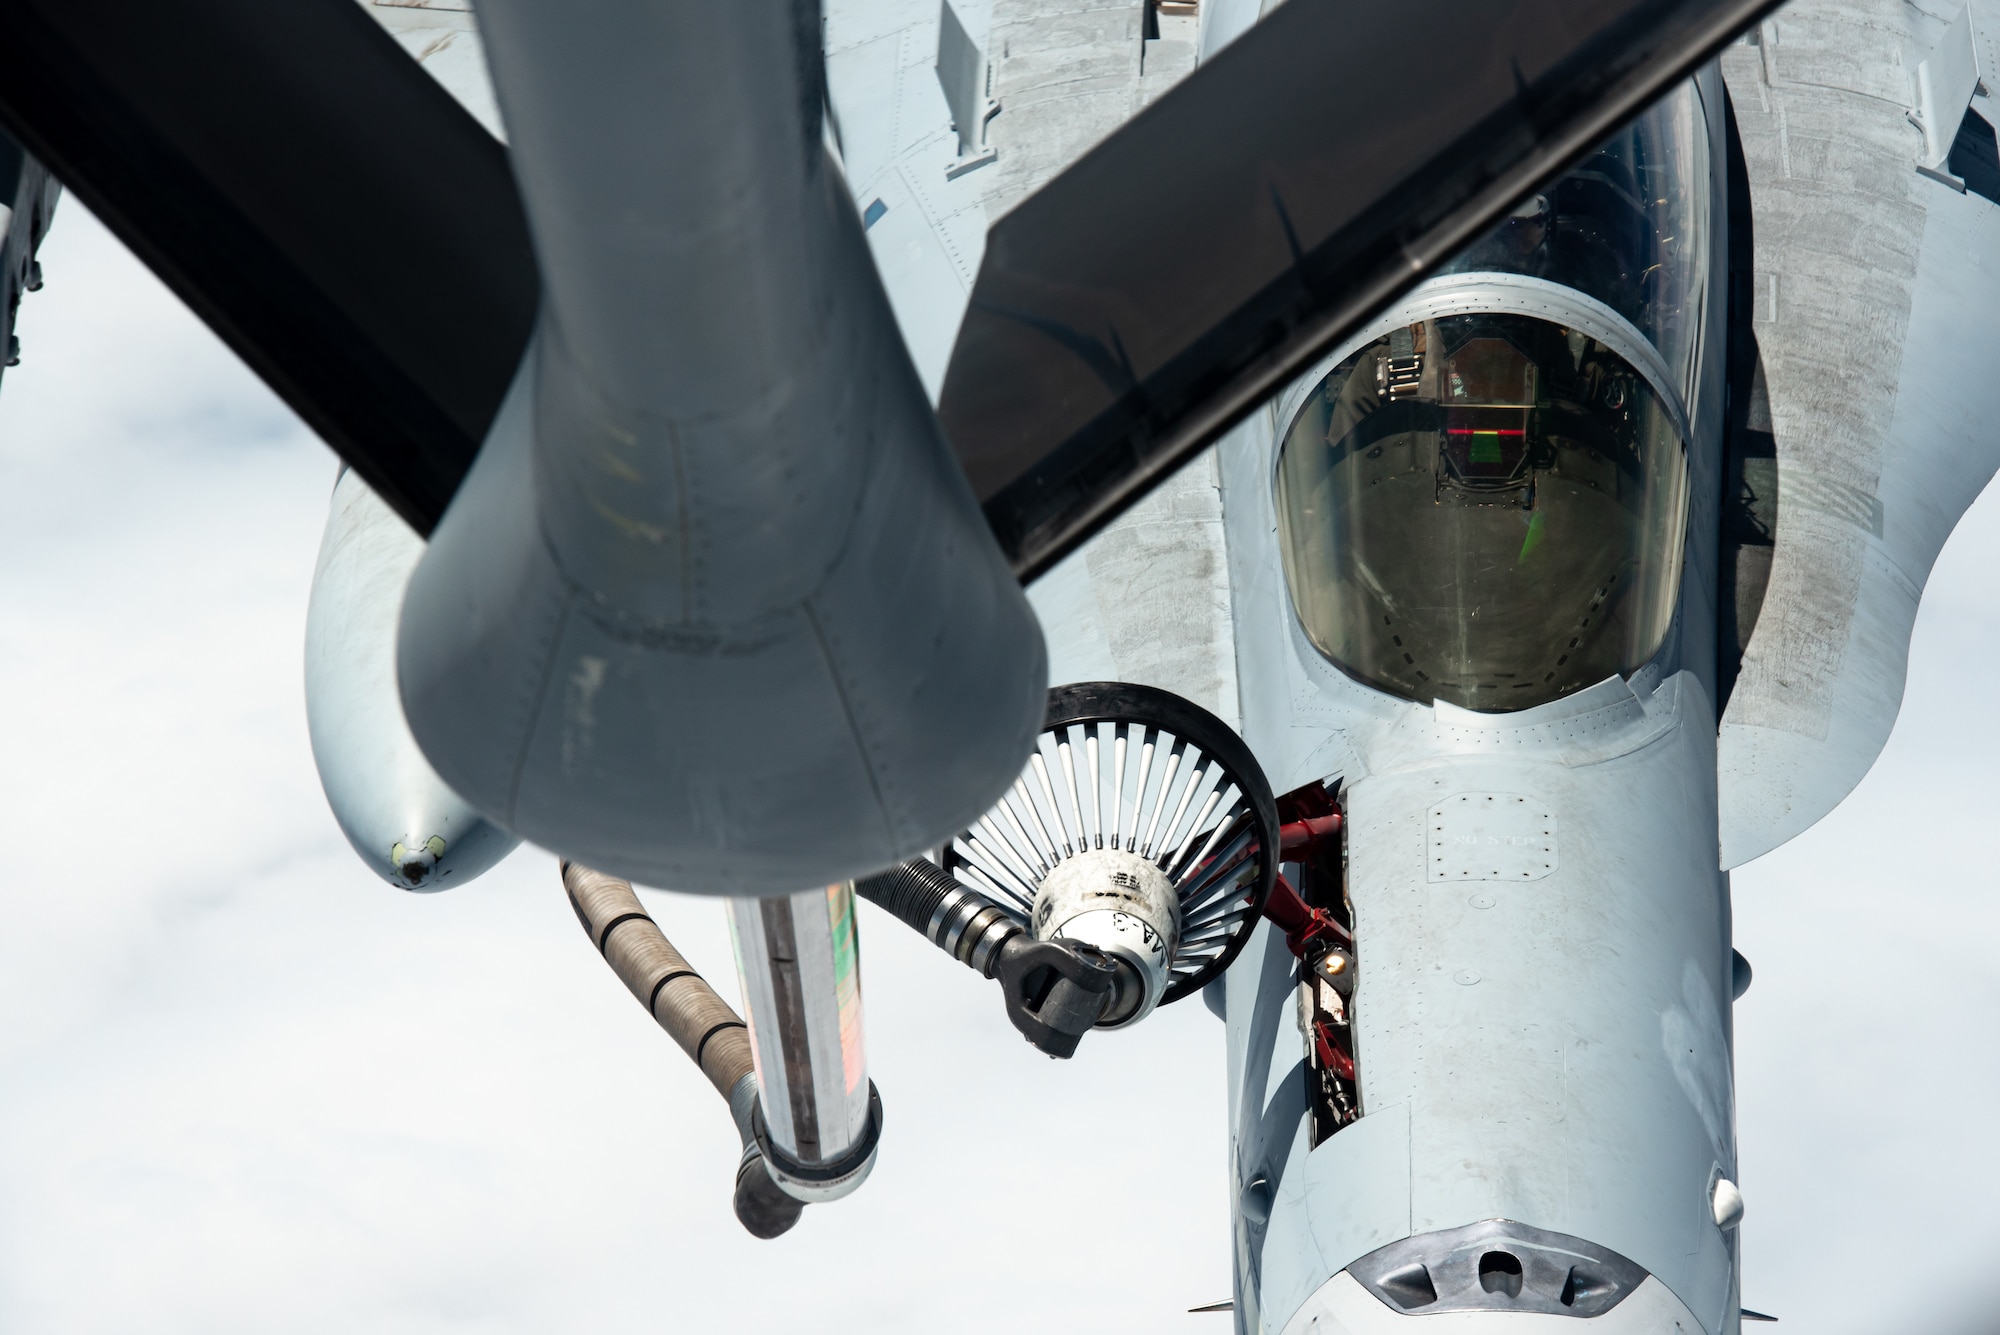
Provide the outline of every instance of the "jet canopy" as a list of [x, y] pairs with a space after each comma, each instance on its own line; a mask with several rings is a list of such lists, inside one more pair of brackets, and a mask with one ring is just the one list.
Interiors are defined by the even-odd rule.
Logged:
[[1562, 285], [1610, 308], [1656, 349], [1667, 367], [1673, 392], [1692, 398], [1710, 278], [1714, 204], [1706, 117], [1696, 87], [1691, 81], [1670, 92], [1444, 266], [1440, 274], [1517, 274]]
[[1677, 415], [1626, 357], [1576, 329], [1524, 314], [1483, 312], [1442, 316], [1395, 329], [1342, 360], [1313, 390], [1282, 441], [1276, 484], [1282, 554], [1295, 609], [1308, 638], [1329, 661], [1365, 684], [1408, 699], [1496, 712], [1531, 707], [1640, 666], [1657, 650], [1671, 621], [1679, 579], [1688, 489], [1686, 455]]
[[1713, 239], [1710, 144], [1703, 103], [1692, 82], [1673, 90], [1468, 248], [1407, 300], [1388, 331], [1341, 359], [1302, 402], [1281, 443], [1276, 495], [1285, 570], [1299, 621], [1318, 651], [1358, 681], [1405, 698], [1495, 712], [1532, 707], [1642, 665], [1659, 649], [1675, 610], [1687, 508], [1686, 405], [1698, 380]]

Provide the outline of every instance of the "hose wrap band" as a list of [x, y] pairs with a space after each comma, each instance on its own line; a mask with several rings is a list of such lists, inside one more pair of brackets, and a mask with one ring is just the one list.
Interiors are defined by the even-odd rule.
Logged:
[[750, 1044], [741, 1018], [708, 984], [668, 940], [646, 912], [628, 882], [567, 861], [560, 868], [565, 889], [581, 925], [620, 979], [725, 1097], [752, 1066]]

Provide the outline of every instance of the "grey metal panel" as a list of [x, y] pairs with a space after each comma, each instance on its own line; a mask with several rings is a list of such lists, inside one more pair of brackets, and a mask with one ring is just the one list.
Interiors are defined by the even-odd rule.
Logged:
[[[1364, 1106], [1401, 1102], [1410, 1106], [1411, 1227], [1417, 1233], [1500, 1217], [1589, 1239], [1631, 1258], [1670, 1286], [1715, 1330], [1728, 1297], [1731, 1272], [1723, 1235], [1705, 1215], [1711, 1171], [1734, 1177], [1733, 1117], [1726, 1016], [1730, 998], [1726, 893], [1706, 854], [1714, 819], [1710, 720], [1698, 709], [1653, 743], [1642, 719], [1624, 734], [1641, 749], [1596, 763], [1444, 755], [1419, 768], [1378, 775], [1348, 787], [1350, 883], [1361, 963], [1354, 1010]], [[1529, 884], [1438, 885], [1424, 880], [1426, 814], [1438, 800], [1467, 789], [1522, 794], [1558, 812], [1566, 835], [1559, 870]]]
[[[1714, 826], [1712, 714], [1690, 674], [1671, 675], [1640, 699], [1624, 681], [1525, 714], [1496, 716], [1395, 705], [1403, 720], [1381, 731], [1360, 722], [1366, 775], [1346, 785], [1350, 890], [1359, 945], [1355, 1045], [1365, 1111], [1403, 1108], [1408, 1119], [1409, 1228], [1416, 1233], [1499, 1216], [1586, 1238], [1644, 1264], [1718, 1331], [1732, 1290], [1730, 1243], [1705, 1215], [1710, 1173], [1734, 1169], [1728, 1029], [1728, 921], [1725, 882], [1705, 859]], [[1442, 799], [1463, 791], [1521, 793], [1559, 813], [1563, 839], [1559, 869], [1524, 883], [1435, 884], [1426, 876], [1428, 812]], [[1263, 1329], [1277, 1331], [1311, 1287], [1368, 1248], [1332, 1249], [1317, 1216], [1274, 1209], [1260, 1251]], [[1337, 1161], [1366, 1143], [1347, 1139], [1366, 1119], [1285, 1166], [1285, 1180], [1316, 1181], [1321, 1156]], [[1250, 740], [1270, 747], [1269, 725], [1251, 724]], [[1298, 1051], [1296, 1032], [1277, 1035], [1278, 1052]], [[1265, 979], [1288, 962], [1265, 958]], [[1315, 1209], [1341, 1208], [1331, 1193]], [[1227, 1009], [1235, 1032], [1239, 997]]]
[[1041, 638], [936, 425], [869, 256], [862, 225], [823, 133], [821, 32], [786, 0], [727, 5], [601, 0], [556, 11], [521, 0], [490, 0], [479, 13], [545, 283], [539, 329], [498, 422], [415, 574], [404, 605], [399, 671], [407, 717], [428, 758], [456, 791], [521, 835], [615, 875], [694, 892], [771, 895], [867, 873], [929, 847], [982, 812], [1014, 776], [1040, 721], [1046, 678]]
[[1002, 106], [988, 130], [999, 155], [994, 165], [982, 172], [989, 218], [997, 220], [1075, 162], [1137, 111], [1145, 0], [993, 0], [989, 42], [994, 70], [994, 95]]
[[1162, 687], [1197, 703], [1239, 730], [1241, 723], [1232, 607], [1216, 460], [1213, 451], [1203, 453], [1118, 520], [1035, 582], [1028, 592], [1049, 644], [1051, 681], [1120, 680]]
[[2000, 207], [1916, 173], [1919, 133], [1905, 120], [1909, 72], [1944, 30], [1943, 22], [1891, 0], [1800, 0], [1764, 26], [1762, 45], [1731, 47], [1724, 59], [1750, 176], [1755, 228], [1754, 322], [1777, 453], [1778, 517], [1769, 584], [1721, 728], [1722, 864], [1736, 866], [1785, 842], [1831, 811], [1870, 768], [1894, 724], [1902, 693], [1909, 636], [1923, 584], [1945, 538], [2000, 464], [2000, 380], [1989, 371], [1993, 311], [2000, 308]]
[[1262, 1329], [1261, 1293], [1267, 1245], [1287, 1253], [1279, 1265], [1295, 1270], [1316, 1258], [1316, 1249], [1294, 1229], [1281, 1230], [1274, 1243], [1269, 1224], [1277, 1194], [1303, 1154], [1306, 1106], [1302, 1072], [1303, 1039], [1296, 1025], [1294, 966], [1281, 934], [1260, 922], [1237, 961], [1223, 976], [1228, 1084], [1228, 1181], [1231, 1200], [1235, 1330], [1242, 1335]]
[[1265, 1330], [1276, 1330], [1322, 1286], [1328, 1273], [1337, 1273], [1359, 1257], [1411, 1234], [1412, 1169], [1410, 1107], [1396, 1102], [1371, 1111], [1318, 1148], [1307, 1152], [1303, 1124], [1271, 1213], [1271, 1240], [1264, 1249], [1260, 1306], [1266, 1315]]
[[[1644, 698], [1621, 680], [1540, 709], [1501, 717], [1394, 704], [1400, 719], [1383, 729], [1354, 718], [1368, 763], [1346, 787], [1350, 894], [1359, 942], [1355, 1045], [1366, 1118], [1307, 1153], [1299, 1121], [1283, 1123], [1291, 1144], [1254, 1254], [1239, 1253], [1239, 1276], [1261, 1290], [1252, 1329], [1279, 1331], [1319, 1282], [1387, 1238], [1382, 1184], [1360, 1189], [1347, 1175], [1388, 1172], [1380, 1146], [1357, 1133], [1391, 1111], [1407, 1119], [1408, 1229], [1417, 1233], [1500, 1216], [1585, 1238], [1628, 1256], [1660, 1277], [1714, 1332], [1722, 1330], [1734, 1279], [1730, 1242], [1706, 1215], [1710, 1174], [1735, 1172], [1728, 1027], [1730, 969], [1725, 881], [1705, 859], [1715, 822], [1712, 717], [1700, 686], [1686, 673], [1655, 678]], [[1559, 869], [1524, 883], [1434, 884], [1426, 874], [1428, 813], [1442, 799], [1463, 791], [1522, 793], [1558, 812], [1563, 839]], [[1251, 951], [1229, 980], [1233, 1113], [1239, 1155], [1272, 1136], [1271, 1112], [1303, 1113], [1303, 1098], [1269, 1086], [1256, 1113], [1242, 1103], [1243, 1082], [1263, 1070], [1296, 1082], [1300, 1038], [1289, 1022], [1289, 958]], [[1272, 716], [1258, 712], [1249, 739], [1270, 749]], [[1350, 1191], [1368, 1204], [1338, 1227]], [[1323, 1184], [1288, 1206], [1289, 1184]], [[1273, 1053], [1262, 1066], [1247, 1063], [1256, 1050]]]
[[[1033, 584], [1029, 594], [1049, 642], [1051, 681], [1120, 680], [1158, 686], [1201, 704], [1235, 727], [1241, 725], [1217, 468], [1211, 453], [1196, 457], [1154, 492]], [[986, 209], [995, 217], [1063, 169], [1192, 67], [1192, 35], [1173, 28], [1190, 20], [1164, 16], [1159, 40], [1142, 41], [1144, 6], [1134, 0], [994, 0], [992, 38], [1000, 113], [990, 125], [997, 163], [967, 179], [984, 184]]]
[[[849, 190], [868, 223], [867, 240], [909, 354], [930, 397], [935, 402], [985, 243], [984, 176], [991, 166], [953, 176], [958, 155], [953, 116], [937, 72], [941, 9], [933, 0], [830, 0], [825, 12], [828, 95]], [[969, 5], [958, 8], [970, 41], [984, 40], [983, 12]]]

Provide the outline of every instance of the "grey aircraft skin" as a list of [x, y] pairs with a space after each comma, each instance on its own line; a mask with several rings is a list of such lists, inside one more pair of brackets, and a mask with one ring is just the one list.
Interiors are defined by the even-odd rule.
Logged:
[[[1728, 871], [1809, 827], [1865, 774], [1894, 723], [1917, 598], [1946, 535], [2000, 464], [1994, 381], [1978, 371], [2000, 242], [1980, 97], [1952, 156], [1970, 190], [1917, 170], [1927, 140], [1910, 119], [1913, 74], [1970, 21], [1980, 69], [1993, 69], [1984, 16], [1837, 0], [1789, 6], [1692, 81], [1692, 152], [1672, 183], [1707, 242], [1665, 262], [1685, 265], [1683, 327], [1646, 338], [1666, 360], [1647, 379], [1682, 408], [1688, 477], [1684, 554], [1665, 632], [1603, 680], [1525, 709], [1412, 699], [1334, 661], [1304, 622], [1300, 562], [1287, 561], [1285, 449], [1328, 373], [1400, 329], [1441, 329], [1445, 312], [1533, 310], [1611, 345], [1572, 297], [1480, 272], [1533, 217], [1517, 219], [1341, 348], [1223, 441], [1203, 482], [1217, 491], [1210, 513], [1184, 525], [1187, 543], [1227, 552], [1214, 640], [1234, 664], [1145, 657], [1117, 609], [1153, 618], [1171, 591], [1121, 597], [1119, 549], [1172, 547], [1142, 516], [1037, 586], [1058, 677], [1120, 674], [1196, 694], [1234, 694], [1243, 732], [1279, 792], [1318, 781], [1338, 790], [1348, 817], [1346, 883], [1358, 961], [1350, 1019], [1360, 1118], [1323, 1137], [1310, 1111], [1318, 1064], [1298, 1021], [1297, 964], [1267, 924], [1213, 998], [1228, 1021], [1238, 1330], [1561, 1329], [1583, 1318], [1613, 1329], [1735, 1331], [1739, 1323], [1730, 1002], [1749, 974], [1731, 955]], [[1611, 1284], [1607, 1249], [1646, 1276], [1617, 1305], [1587, 1317], [1564, 1282], [1587, 1273]], [[1080, 626], [1104, 612], [1103, 649], [1068, 655], [1061, 626]], [[1616, 301], [1599, 274], [1554, 267], [1541, 276]], [[1523, 1290], [1479, 1266], [1497, 1250], [1524, 1262]], [[1557, 207], [1607, 162], [1588, 160], [1545, 195]], [[1550, 627], [1548, 655], [1577, 644]], [[1957, 128], [1964, 100], [1933, 113]]]
[[[1276, 0], [825, 0], [821, 106], [780, 119], [747, 73], [809, 46], [779, 5], [711, 6], [697, 35], [655, 6], [643, 42], [611, 43], [526, 0], [360, 0], [511, 151], [544, 281], [540, 323], [485, 447], [427, 546], [351, 472], [337, 480], [308, 616], [307, 713], [327, 802], [364, 863], [406, 891], [463, 885], [528, 838], [619, 878], [733, 899], [753, 1034], [769, 1044], [772, 973], [749, 944], [780, 903], [824, 914], [832, 1062], [795, 1068], [851, 1108], [848, 1176], [782, 1185], [795, 1201], [829, 1201], [865, 1178], [882, 1118], [861, 1057], [851, 898], [800, 884], [867, 875], [972, 824], [1012, 780], [1051, 682], [1120, 681], [1168, 689], [1237, 729], [1283, 803], [1325, 794], [1345, 815], [1343, 841], [1285, 876], [1353, 933], [1346, 991], [1311, 973], [1267, 922], [1203, 1000], [1226, 1023], [1236, 1328], [1242, 1335], [1607, 1331], [1733, 1335], [1741, 1323], [1731, 1009], [1750, 973], [1731, 945], [1729, 872], [1822, 819], [1868, 770], [1895, 720], [1916, 604], [1944, 539], [2000, 465], [2000, 382], [1984, 366], [2000, 290], [2000, 167], [1990, 120], [2000, 5], [1929, 9], [1900, 0], [1795, 0], [1516, 210], [1024, 592], [1006, 568], [932, 415], [993, 222], [1258, 20]], [[0, 259], [9, 322], [55, 191], [30, 165]], [[768, 1132], [740, 1099], [747, 1172]], [[630, 911], [601, 926], [571, 894], [601, 952]], [[700, 728], [670, 714], [682, 696], [711, 702]], [[601, 99], [656, 88], [645, 116]], [[759, 1083], [777, 1088], [776, 1048], [757, 1047]], [[728, 88], [692, 112], [681, 87]]]
[[15, 322], [23, 296], [42, 287], [41, 273], [35, 253], [52, 222], [61, 187], [42, 165], [5, 135], [0, 133], [0, 370], [18, 363], [21, 353]]

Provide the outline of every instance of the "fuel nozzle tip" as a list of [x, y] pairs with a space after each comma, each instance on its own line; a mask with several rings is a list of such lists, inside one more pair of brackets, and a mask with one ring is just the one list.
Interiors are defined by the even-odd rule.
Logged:
[[735, 1215], [747, 1232], [760, 1239], [773, 1239], [789, 1231], [798, 1221], [806, 1204], [784, 1192], [772, 1178], [761, 1154], [753, 1145], [742, 1158], [737, 1175], [733, 1201]]

